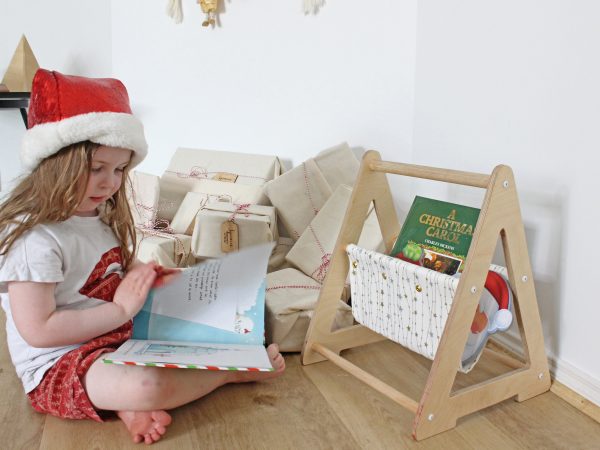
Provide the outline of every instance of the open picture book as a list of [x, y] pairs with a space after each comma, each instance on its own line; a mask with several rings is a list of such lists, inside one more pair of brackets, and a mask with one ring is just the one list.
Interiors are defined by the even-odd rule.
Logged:
[[265, 277], [269, 258], [274, 244], [269, 243], [230, 253], [223, 258], [206, 261], [186, 269], [170, 283], [151, 290], [142, 309], [134, 318], [133, 337], [121, 345], [117, 351], [103, 358], [104, 363], [193, 369], [226, 370], [273, 371], [264, 344]]

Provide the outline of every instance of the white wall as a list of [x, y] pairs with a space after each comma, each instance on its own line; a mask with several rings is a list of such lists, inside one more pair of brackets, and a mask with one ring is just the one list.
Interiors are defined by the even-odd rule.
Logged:
[[[507, 0], [501, 2], [421, 0], [418, 9], [414, 147], [414, 160], [420, 163], [487, 173], [499, 162], [512, 166], [519, 190], [547, 347], [555, 361], [557, 378], [600, 404], [600, 326], [600, 302], [594, 285], [599, 273], [595, 255], [600, 214], [597, 200], [600, 184], [597, 172], [600, 161], [600, 90], [597, 83], [600, 78], [600, 29], [596, 20], [600, 15], [600, 3], [590, 0], [559, 1]], [[450, 188], [446, 193], [467, 199], [477, 198], [470, 192]]]
[[329, 1], [317, 16], [303, 16], [301, 0], [262, 0], [224, 2], [226, 11], [220, 15], [222, 28], [210, 29], [201, 27], [203, 16], [196, 1], [183, 0], [184, 22], [178, 26], [164, 13], [167, 1], [113, 0], [113, 72], [128, 86], [135, 109], [145, 123], [150, 144], [150, 155], [139, 169], [158, 174], [164, 170], [174, 149], [182, 146], [279, 155], [296, 165], [321, 150], [345, 140], [352, 146], [376, 148], [394, 160], [410, 158], [413, 107], [416, 0], [375, 0], [366, 7], [362, 0]]
[[[91, 76], [111, 76], [111, 52], [110, 3], [90, 0], [55, 0], [51, 2], [44, 0], [21, 0], [17, 1], [3, 1], [0, 5], [0, 81], [5, 72], [22, 35], [25, 35], [40, 66], [68, 73]], [[11, 182], [21, 171], [18, 154], [21, 139], [25, 129], [19, 110], [1, 110], [0, 111], [0, 175], [3, 192], [9, 189]]]

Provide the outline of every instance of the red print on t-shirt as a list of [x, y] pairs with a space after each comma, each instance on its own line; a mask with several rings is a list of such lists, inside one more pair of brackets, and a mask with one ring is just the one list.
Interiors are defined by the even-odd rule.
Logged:
[[107, 269], [114, 264], [121, 266], [122, 262], [121, 248], [116, 247], [103, 254], [100, 260], [96, 265], [83, 287], [78, 292], [91, 298], [95, 298], [107, 301], [112, 301], [116, 290], [121, 280], [121, 276], [117, 273], [112, 271], [107, 276]]

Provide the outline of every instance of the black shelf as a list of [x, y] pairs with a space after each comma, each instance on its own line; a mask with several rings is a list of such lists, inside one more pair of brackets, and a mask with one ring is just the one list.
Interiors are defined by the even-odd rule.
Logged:
[[27, 128], [27, 109], [29, 105], [30, 93], [28, 92], [0, 92], [0, 109], [4, 109], [17, 108], [19, 109], [26, 128]]

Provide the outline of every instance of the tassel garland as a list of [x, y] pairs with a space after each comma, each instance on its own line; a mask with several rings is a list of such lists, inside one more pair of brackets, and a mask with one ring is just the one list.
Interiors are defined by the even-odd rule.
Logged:
[[[196, 0], [200, 5], [202, 10], [206, 17], [201, 26], [207, 27], [209, 25], [214, 27], [216, 23], [217, 12], [218, 8], [218, 0]], [[168, 0], [166, 11], [167, 15], [173, 19], [176, 24], [182, 23], [183, 17], [182, 0]], [[312, 14], [317, 14], [320, 8], [325, 5], [325, 0], [303, 0], [303, 9], [305, 15]]]
[[325, 0], [304, 0], [304, 13], [307, 14], [316, 14], [319, 10], [325, 3]]
[[183, 13], [181, 0], [168, 0], [167, 9], [166, 8], [167, 15], [173, 19], [176, 24], [180, 24], [183, 20]]

